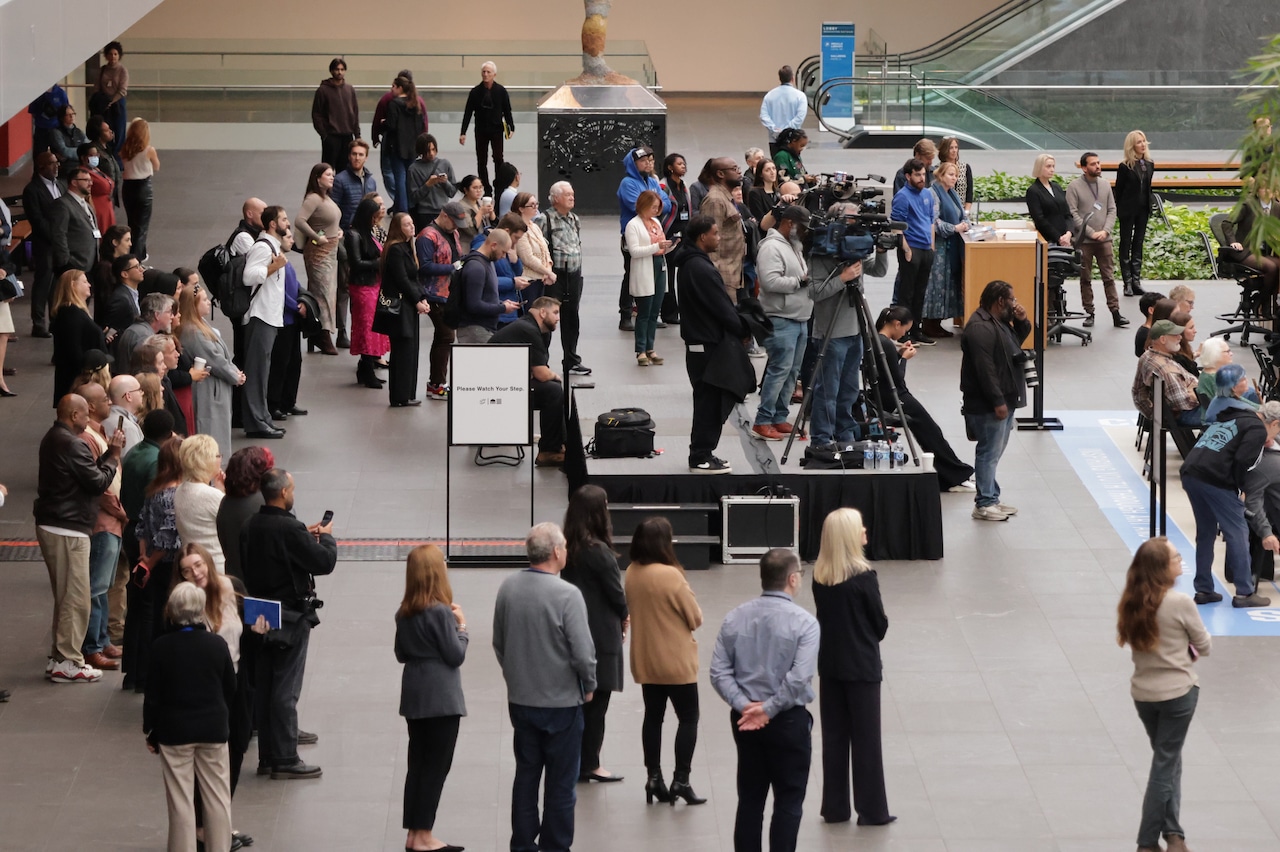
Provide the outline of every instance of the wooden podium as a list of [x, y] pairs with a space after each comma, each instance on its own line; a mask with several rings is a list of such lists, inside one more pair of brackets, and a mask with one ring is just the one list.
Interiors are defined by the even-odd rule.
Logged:
[[[988, 283], [994, 280], [1004, 280], [1012, 285], [1017, 300], [1025, 306], [1030, 316], [1035, 300], [1036, 262], [1037, 244], [1045, 244], [1044, 238], [1037, 234], [1035, 241], [1014, 241], [1004, 240], [972, 241], [966, 238], [963, 274], [964, 292], [964, 314], [966, 319], [979, 307], [982, 292]], [[1040, 326], [1046, 326], [1048, 294], [1042, 294]], [[1047, 249], [1046, 245], [1040, 271], [1040, 280], [1047, 282]]]

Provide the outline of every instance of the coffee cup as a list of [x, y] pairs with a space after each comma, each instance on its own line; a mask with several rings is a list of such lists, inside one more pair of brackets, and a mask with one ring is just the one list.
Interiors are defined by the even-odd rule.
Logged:
[[927, 473], [931, 473], [935, 472], [935, 453], [926, 452], [921, 454], [921, 460], [922, 472]]
[[197, 357], [193, 359], [193, 365], [197, 371], [203, 371], [206, 366], [206, 359], [201, 357]]

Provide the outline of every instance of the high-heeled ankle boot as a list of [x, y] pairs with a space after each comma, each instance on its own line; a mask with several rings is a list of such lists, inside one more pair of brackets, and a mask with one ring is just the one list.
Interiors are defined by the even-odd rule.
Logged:
[[336, 356], [339, 353], [333, 344], [331, 335], [327, 330], [323, 330], [316, 335], [313, 340], [319, 351], [323, 354]]
[[660, 803], [665, 803], [670, 801], [671, 797], [660, 769], [649, 772], [647, 781], [645, 785], [645, 794], [647, 804], [652, 804], [655, 798]]
[[670, 797], [669, 802], [673, 807], [677, 798], [683, 799], [689, 805], [699, 805], [707, 802], [706, 798], [698, 797], [689, 784], [687, 774], [677, 773], [674, 777], [669, 789]]
[[366, 357], [362, 357], [358, 363], [356, 374], [357, 378], [357, 382], [367, 388], [376, 389], [381, 389], [384, 385], [383, 381], [378, 378], [375, 373], [371, 361]]

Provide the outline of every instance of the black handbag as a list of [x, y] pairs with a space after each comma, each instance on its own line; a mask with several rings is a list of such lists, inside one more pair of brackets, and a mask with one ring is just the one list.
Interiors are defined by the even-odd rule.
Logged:
[[595, 425], [595, 437], [587, 446], [587, 453], [595, 458], [649, 457], [654, 454], [655, 425], [647, 411], [636, 408], [619, 408], [600, 414]]
[[388, 297], [383, 290], [379, 288], [377, 303], [372, 322], [372, 331], [379, 334], [393, 336], [401, 336], [401, 315], [403, 308], [403, 299], [399, 297], [393, 299]]

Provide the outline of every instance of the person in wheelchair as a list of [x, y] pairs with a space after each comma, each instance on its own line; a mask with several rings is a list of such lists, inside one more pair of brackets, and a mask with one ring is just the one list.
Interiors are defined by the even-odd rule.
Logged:
[[1224, 243], [1218, 255], [1229, 262], [1241, 265], [1260, 273], [1262, 278], [1259, 307], [1260, 316], [1268, 319], [1273, 317], [1275, 300], [1280, 284], [1280, 263], [1274, 255], [1274, 247], [1265, 244], [1261, 250], [1261, 255], [1256, 255], [1247, 249], [1243, 242], [1248, 239], [1254, 227], [1257, 215], [1280, 217], [1280, 207], [1274, 206], [1269, 187], [1259, 185], [1255, 189], [1247, 187], [1240, 209], [1222, 225]]
[[[906, 362], [916, 355], [916, 346], [909, 340], [904, 339], [915, 321], [909, 309], [904, 306], [898, 305], [884, 308], [876, 320], [876, 341], [883, 353], [910, 429], [923, 451], [933, 453], [941, 490], [955, 492], [975, 492], [973, 480], [975, 468], [961, 461], [924, 405], [911, 393], [905, 380]], [[886, 387], [882, 387], [880, 397], [886, 406], [893, 404]]]

